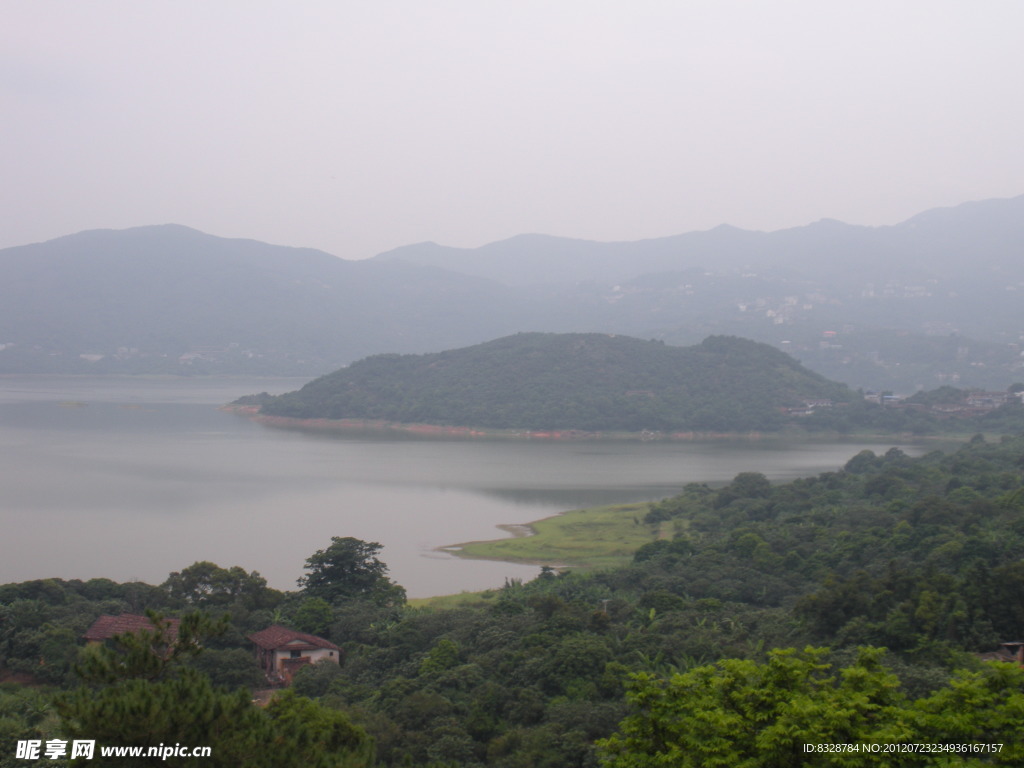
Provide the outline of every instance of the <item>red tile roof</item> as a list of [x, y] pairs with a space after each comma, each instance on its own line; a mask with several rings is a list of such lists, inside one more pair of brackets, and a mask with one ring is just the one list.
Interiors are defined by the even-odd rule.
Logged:
[[[93, 641], [107, 640], [119, 635], [131, 632], [147, 631], [152, 632], [156, 630], [153, 624], [147, 616], [132, 614], [121, 614], [117, 616], [111, 615], [102, 615], [93, 623], [83, 636], [86, 640]], [[164, 619], [169, 625], [168, 640], [173, 641], [177, 636], [180, 619]]]
[[339, 647], [327, 640], [310, 634], [300, 632], [278, 625], [273, 625], [261, 631], [248, 636], [249, 640], [264, 650], [275, 650], [287, 646], [287, 650], [311, 650], [319, 648], [340, 651]]

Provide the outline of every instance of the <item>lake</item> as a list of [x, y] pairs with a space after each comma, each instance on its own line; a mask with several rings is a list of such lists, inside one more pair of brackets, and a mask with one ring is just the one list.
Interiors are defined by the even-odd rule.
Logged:
[[[413, 598], [500, 587], [507, 578], [533, 578], [536, 567], [461, 559], [436, 551], [443, 545], [503, 536], [497, 525], [528, 522], [582, 506], [664, 498], [691, 481], [723, 483], [744, 471], [758, 471], [777, 481], [837, 469], [864, 447], [882, 453], [894, 444], [856, 442], [820, 443], [718, 441], [698, 443], [467, 441], [313, 434], [265, 427], [217, 407], [242, 395], [262, 391], [278, 393], [299, 388], [305, 380], [292, 379], [0, 376], [0, 460], [3, 534], [0, 538], [0, 583], [50, 577], [87, 579], [97, 577], [160, 583], [171, 573], [201, 560], [258, 571], [276, 588], [293, 589], [307, 557], [330, 544], [331, 536], [350, 536], [380, 543], [391, 575]], [[910, 455], [924, 450], [900, 445]]]

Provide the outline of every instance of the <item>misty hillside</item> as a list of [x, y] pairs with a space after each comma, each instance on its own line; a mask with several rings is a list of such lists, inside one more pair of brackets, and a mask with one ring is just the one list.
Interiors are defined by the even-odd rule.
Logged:
[[790, 357], [766, 345], [729, 337], [712, 337], [693, 347], [683, 348], [628, 337], [597, 334], [524, 334], [510, 336], [476, 346], [425, 355], [381, 355], [370, 357], [307, 384], [300, 390], [270, 399], [260, 408], [263, 414], [305, 419], [367, 419], [502, 429], [561, 430], [698, 430], [737, 431], [777, 429], [786, 422], [780, 409], [812, 399], [850, 400], [855, 393], [803, 368]]
[[602, 243], [528, 234], [473, 249], [446, 248], [432, 243], [408, 246], [382, 254], [376, 259], [432, 265], [491, 279], [545, 296], [554, 311], [564, 310], [553, 329], [582, 330], [599, 327], [677, 344], [693, 344], [710, 334], [735, 334], [769, 343], [793, 354], [812, 369], [856, 387], [909, 391], [946, 385], [1002, 388], [1022, 377], [1022, 340], [1024, 336], [1024, 279], [1018, 266], [1024, 250], [1024, 196], [929, 210], [895, 226], [863, 227], [829, 220], [767, 234], [728, 227], [636, 242]]
[[521, 235], [473, 249], [448, 247], [430, 243], [404, 246], [376, 256], [375, 260], [431, 265], [512, 285], [583, 281], [624, 282], [646, 274], [673, 272], [698, 268], [720, 274], [768, 271], [825, 281], [853, 277], [880, 285], [890, 280], [953, 280], [989, 275], [1007, 278], [1017, 275], [1019, 258], [1024, 249], [1024, 195], [1016, 198], [966, 203], [956, 207], [930, 210], [895, 226], [864, 227], [827, 219], [805, 226], [767, 233], [748, 231], [725, 225], [709, 230], [641, 241], [604, 243], [543, 235]]
[[52, 371], [183, 372], [251, 371], [261, 373], [317, 374], [367, 354], [388, 350], [408, 351], [467, 342], [467, 330], [503, 332], [500, 309], [510, 291], [495, 283], [431, 268], [343, 260], [319, 251], [270, 245], [256, 241], [218, 238], [176, 224], [115, 231], [88, 231], [44, 243], [0, 250], [0, 346], [0, 372]]
[[774, 233], [748, 232], [729, 227], [631, 243], [597, 243], [538, 235], [523, 235], [476, 249], [454, 249], [432, 244], [408, 246], [366, 261], [347, 261], [319, 251], [217, 237], [176, 225], [89, 231], [43, 243], [0, 250], [0, 373], [240, 373], [318, 375], [372, 354], [435, 352], [520, 332], [616, 333], [690, 346], [711, 335], [734, 335], [772, 344], [828, 378], [861, 388], [909, 392], [946, 385], [1002, 389], [1023, 378], [1021, 344], [1024, 331], [1018, 254], [1024, 252], [1024, 196], [927, 211], [897, 226], [868, 228], [827, 221]]

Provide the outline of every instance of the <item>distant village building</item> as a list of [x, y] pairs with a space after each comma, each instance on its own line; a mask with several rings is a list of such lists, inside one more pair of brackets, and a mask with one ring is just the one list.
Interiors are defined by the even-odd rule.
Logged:
[[969, 393], [967, 397], [967, 406], [974, 408], [978, 408], [991, 410], [1000, 407], [1008, 402], [1010, 395], [1008, 392], [997, 392], [975, 391]]
[[288, 685], [297, 671], [304, 666], [325, 659], [340, 664], [341, 649], [333, 643], [317, 636], [300, 632], [278, 625], [274, 625], [247, 637], [255, 646], [257, 661], [270, 681]]
[[796, 407], [782, 408], [783, 412], [790, 416], [798, 417], [803, 416], [809, 416], [813, 414], [815, 410], [834, 407], [835, 403], [830, 399], [805, 399], [802, 406]]
[[993, 661], [1015, 663], [1024, 668], [1024, 642], [1015, 641], [1017, 642], [1005, 642], [1000, 644], [1000, 649], [992, 652], [979, 654], [979, 658], [983, 661]]
[[834, 401], [830, 399], [806, 399], [803, 401], [805, 406], [812, 409], [817, 408], [830, 408], [834, 406]]

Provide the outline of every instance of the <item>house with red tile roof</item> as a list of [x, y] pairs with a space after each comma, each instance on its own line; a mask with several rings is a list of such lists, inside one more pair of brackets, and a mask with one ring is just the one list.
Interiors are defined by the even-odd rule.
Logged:
[[[102, 642], [123, 634], [143, 631], [155, 632], [156, 628], [148, 616], [124, 613], [116, 616], [112, 615], [101, 615], [89, 628], [83, 636], [88, 642]], [[176, 640], [181, 619], [171, 618], [162, 620], [167, 628], [166, 640], [171, 643]]]
[[278, 625], [273, 625], [248, 637], [255, 647], [257, 660], [270, 681], [290, 684], [292, 677], [301, 667], [325, 659], [340, 664], [341, 649], [329, 641], [311, 634], [303, 633]]

